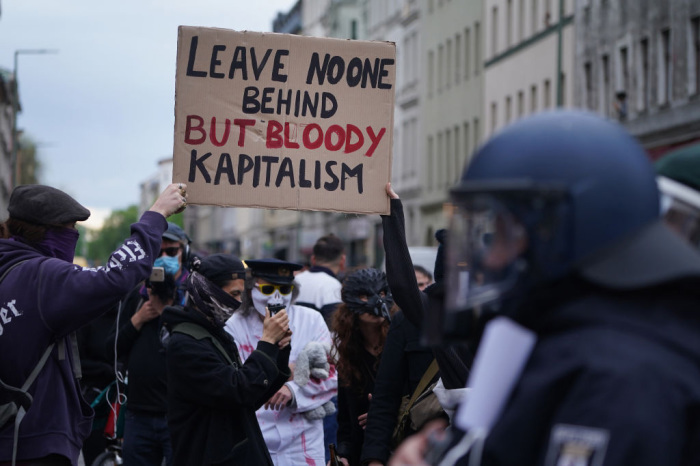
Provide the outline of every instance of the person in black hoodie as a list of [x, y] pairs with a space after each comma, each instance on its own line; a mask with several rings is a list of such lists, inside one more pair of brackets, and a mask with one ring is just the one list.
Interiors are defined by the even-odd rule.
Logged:
[[291, 336], [286, 309], [271, 316], [268, 310], [263, 325], [263, 333], [255, 351], [242, 363], [234, 340], [223, 328], [226, 321], [240, 305], [239, 299], [244, 288], [245, 270], [243, 263], [232, 255], [216, 254], [207, 257], [194, 265], [194, 270], [187, 280], [185, 306], [167, 307], [163, 314], [164, 325], [170, 332], [166, 347], [168, 391], [168, 424], [173, 446], [173, 466], [236, 465], [273, 465], [254, 412], [280, 389], [291, 375], [288, 365]]

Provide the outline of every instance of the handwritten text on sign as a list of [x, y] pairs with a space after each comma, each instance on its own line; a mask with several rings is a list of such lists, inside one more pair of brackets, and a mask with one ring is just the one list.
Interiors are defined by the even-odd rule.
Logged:
[[383, 186], [390, 178], [395, 62], [395, 47], [388, 43], [352, 41], [181, 27], [178, 54], [174, 180], [189, 182], [191, 203], [386, 213], [388, 206]]

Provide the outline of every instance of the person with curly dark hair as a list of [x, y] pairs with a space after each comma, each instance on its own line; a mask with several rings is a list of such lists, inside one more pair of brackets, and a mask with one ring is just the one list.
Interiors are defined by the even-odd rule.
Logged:
[[364, 438], [364, 431], [376, 374], [392, 316], [395, 310], [385, 273], [372, 267], [355, 271], [345, 278], [341, 294], [342, 302], [334, 316], [332, 324], [335, 351], [337, 356], [337, 365], [339, 385], [338, 396], [338, 442], [337, 451], [341, 462], [346, 465], [360, 464], [360, 455]]

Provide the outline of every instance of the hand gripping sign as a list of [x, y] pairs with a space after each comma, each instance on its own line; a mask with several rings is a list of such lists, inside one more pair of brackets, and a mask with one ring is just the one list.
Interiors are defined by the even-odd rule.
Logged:
[[177, 62], [173, 180], [188, 184], [188, 203], [231, 206], [389, 214], [389, 203], [384, 187], [391, 177], [391, 166], [395, 77], [395, 47], [394, 43], [317, 38], [268, 33], [242, 32], [220, 29], [181, 26], [179, 30]]

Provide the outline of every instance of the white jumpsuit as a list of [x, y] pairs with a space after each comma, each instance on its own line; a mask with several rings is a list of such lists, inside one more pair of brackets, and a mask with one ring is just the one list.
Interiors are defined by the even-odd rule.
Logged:
[[[261, 408], [256, 412], [259, 423], [273, 462], [276, 466], [325, 465], [323, 419], [309, 420], [300, 413], [311, 410], [323, 405], [337, 394], [337, 374], [334, 365], [331, 365], [330, 376], [325, 380], [312, 379], [303, 388], [291, 381], [286, 384], [293, 392], [295, 402], [279, 411]], [[324, 320], [319, 312], [303, 306], [290, 305], [287, 309], [289, 320], [289, 326], [292, 331], [290, 365], [295, 363], [298, 355], [310, 341], [319, 341], [331, 347], [331, 336]], [[252, 312], [246, 316], [237, 311], [228, 321], [225, 328], [234, 338], [243, 361], [252, 353], [261, 337], [264, 326], [258, 313]]]

